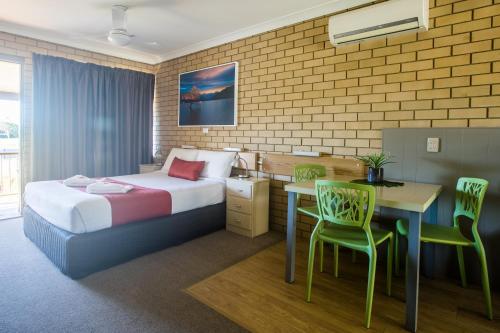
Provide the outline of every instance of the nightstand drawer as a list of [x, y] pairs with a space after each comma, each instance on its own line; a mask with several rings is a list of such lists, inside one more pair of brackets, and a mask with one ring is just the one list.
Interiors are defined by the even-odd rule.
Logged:
[[227, 209], [239, 212], [241, 213], [250, 214], [252, 213], [252, 201], [247, 199], [231, 195], [228, 195], [227, 200]]
[[227, 223], [244, 229], [251, 230], [251, 224], [252, 226], [251, 220], [251, 216], [249, 215], [243, 214], [228, 210], [227, 213]]
[[252, 184], [248, 182], [240, 181], [237, 180], [233, 181], [228, 181], [227, 184], [227, 194], [249, 199], [253, 198], [252, 197]]

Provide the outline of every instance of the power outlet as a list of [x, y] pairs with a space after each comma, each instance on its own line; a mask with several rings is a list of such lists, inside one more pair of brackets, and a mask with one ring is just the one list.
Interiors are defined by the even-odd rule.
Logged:
[[207, 128], [202, 128], [202, 133], [204, 134], [208, 134], [208, 130], [210, 129]]
[[427, 152], [436, 153], [440, 151], [440, 138], [428, 138], [427, 141]]

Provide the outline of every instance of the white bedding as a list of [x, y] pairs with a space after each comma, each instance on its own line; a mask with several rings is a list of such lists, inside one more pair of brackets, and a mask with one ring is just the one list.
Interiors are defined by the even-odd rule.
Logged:
[[[90, 194], [64, 185], [58, 181], [42, 181], [42, 182], [27, 183], [24, 196], [25, 203], [46, 220], [58, 227], [73, 233], [85, 233], [108, 228], [112, 226], [111, 207], [107, 199], [101, 195]], [[220, 179], [201, 178], [197, 181], [192, 181], [170, 177], [160, 171], [150, 173], [113, 177], [109, 178], [139, 186], [156, 189], [166, 190], [171, 194], [172, 202], [172, 214], [220, 203], [225, 200], [225, 181]]]

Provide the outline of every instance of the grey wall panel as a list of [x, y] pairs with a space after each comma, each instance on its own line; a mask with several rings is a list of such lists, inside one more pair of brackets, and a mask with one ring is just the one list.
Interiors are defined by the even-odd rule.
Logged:
[[[385, 169], [386, 178], [400, 179], [404, 180], [440, 184], [444, 186], [444, 191], [439, 200], [438, 224], [451, 225], [454, 206], [454, 192], [457, 179], [462, 176], [484, 178], [490, 182], [479, 224], [479, 230], [486, 250], [490, 273], [490, 282], [495, 290], [500, 290], [500, 129], [488, 128], [468, 128], [454, 129], [432, 128], [434, 129], [383, 129], [383, 149], [392, 155], [396, 163], [387, 165]], [[435, 253], [434, 262], [430, 262], [424, 250], [422, 257], [424, 271], [437, 277], [448, 276], [458, 278], [458, 273], [456, 253], [455, 248], [444, 246], [433, 246]], [[465, 252], [469, 280], [479, 283], [479, 265], [475, 251], [471, 249]], [[441, 141], [441, 150], [437, 153], [427, 153], [426, 148], [428, 137], [439, 137]], [[383, 210], [383, 214], [394, 216], [402, 213], [387, 210]]]

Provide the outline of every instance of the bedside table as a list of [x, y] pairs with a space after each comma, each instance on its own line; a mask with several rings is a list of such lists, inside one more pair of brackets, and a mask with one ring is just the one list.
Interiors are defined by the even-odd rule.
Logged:
[[154, 164], [140, 164], [139, 167], [139, 171], [141, 174], [144, 173], [148, 173], [156, 171], [161, 169], [162, 167], [162, 165]]
[[240, 234], [252, 238], [269, 231], [269, 227], [268, 217], [269, 213], [269, 179], [261, 178], [252, 178], [240, 179], [236, 177], [226, 178], [226, 230]]

